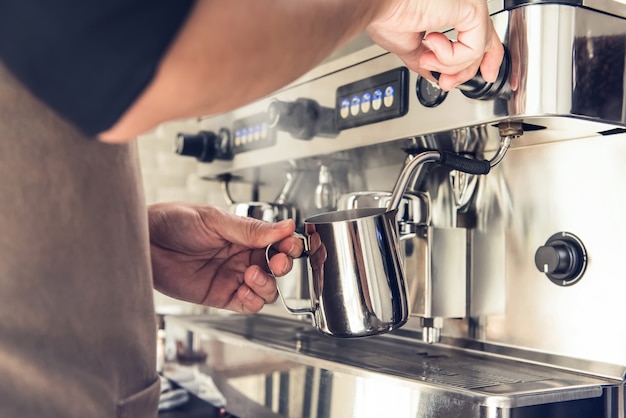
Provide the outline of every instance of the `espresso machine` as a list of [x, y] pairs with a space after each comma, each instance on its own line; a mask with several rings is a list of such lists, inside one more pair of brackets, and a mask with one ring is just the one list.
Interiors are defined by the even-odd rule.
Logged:
[[[626, 205], [626, 71], [626, 4], [617, 0], [525, 1], [488, 1], [492, 19], [507, 52], [497, 82], [487, 84], [479, 75], [449, 93], [407, 69], [400, 60], [361, 36], [298, 80], [265, 98], [228, 113], [190, 121], [190, 129], [176, 139], [178, 153], [198, 157], [198, 174], [210, 182], [228, 176], [256, 184], [255, 200], [276, 201], [296, 209], [299, 231], [305, 219], [328, 211], [386, 207], [401, 170], [416, 157], [433, 152], [491, 164], [487, 174], [468, 173], [462, 168], [451, 168], [435, 159], [413, 172], [399, 204], [397, 227], [409, 307], [408, 321], [384, 334], [359, 338], [338, 338], [321, 334], [307, 315], [291, 315], [279, 301], [253, 316], [217, 312], [204, 315], [167, 317], [165, 326], [172, 344], [185, 340], [206, 355], [197, 370], [213, 379], [232, 414], [243, 417], [444, 417], [509, 418], [542, 417], [626, 418], [626, 315], [622, 305], [626, 291], [623, 237], [626, 227], [621, 211]], [[307, 274], [297, 274], [299, 284], [280, 291], [288, 302], [311, 306]], [[285, 189], [285, 174], [304, 176], [307, 186]]]

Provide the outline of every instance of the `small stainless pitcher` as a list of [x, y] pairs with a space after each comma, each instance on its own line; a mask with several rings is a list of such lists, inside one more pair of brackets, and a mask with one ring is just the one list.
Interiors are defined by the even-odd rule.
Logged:
[[296, 314], [308, 313], [312, 315], [315, 326], [323, 333], [338, 337], [360, 337], [387, 332], [404, 324], [408, 318], [408, 306], [402, 264], [399, 257], [396, 212], [377, 209], [359, 209], [331, 212], [314, 216], [305, 220], [305, 229], [310, 283], [311, 307], [294, 309], [286, 305], [290, 312]]

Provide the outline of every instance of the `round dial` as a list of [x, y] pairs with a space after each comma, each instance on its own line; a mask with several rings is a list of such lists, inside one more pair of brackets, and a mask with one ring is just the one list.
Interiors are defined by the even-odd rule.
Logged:
[[447, 92], [441, 89], [438, 85], [423, 77], [418, 77], [416, 87], [416, 91], [417, 97], [421, 104], [427, 107], [435, 107], [442, 103], [447, 96]]
[[553, 283], [563, 286], [569, 286], [574, 284], [581, 279], [585, 271], [587, 263], [587, 252], [581, 240], [573, 234], [566, 232], [560, 232], [550, 237], [544, 245], [539, 247], [535, 254], [535, 264], [538, 270], [546, 275]]

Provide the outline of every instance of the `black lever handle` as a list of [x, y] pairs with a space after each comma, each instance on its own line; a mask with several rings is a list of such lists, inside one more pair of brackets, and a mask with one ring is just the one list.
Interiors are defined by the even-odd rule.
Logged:
[[449, 168], [461, 171], [467, 173], [480, 175], [489, 173], [491, 166], [489, 161], [485, 160], [477, 160], [471, 159], [449, 152], [440, 152], [441, 156], [439, 162], [440, 164]]

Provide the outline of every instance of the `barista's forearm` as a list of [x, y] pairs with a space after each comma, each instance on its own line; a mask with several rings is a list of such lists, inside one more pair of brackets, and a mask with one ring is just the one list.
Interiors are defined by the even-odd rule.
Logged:
[[117, 142], [129, 139], [167, 120], [211, 114], [229, 110], [259, 98], [294, 80], [322, 60], [337, 47], [365, 28], [387, 2], [379, 0], [198, 0], [192, 13], [163, 60], [153, 81], [115, 126], [100, 137], [105, 140]]

